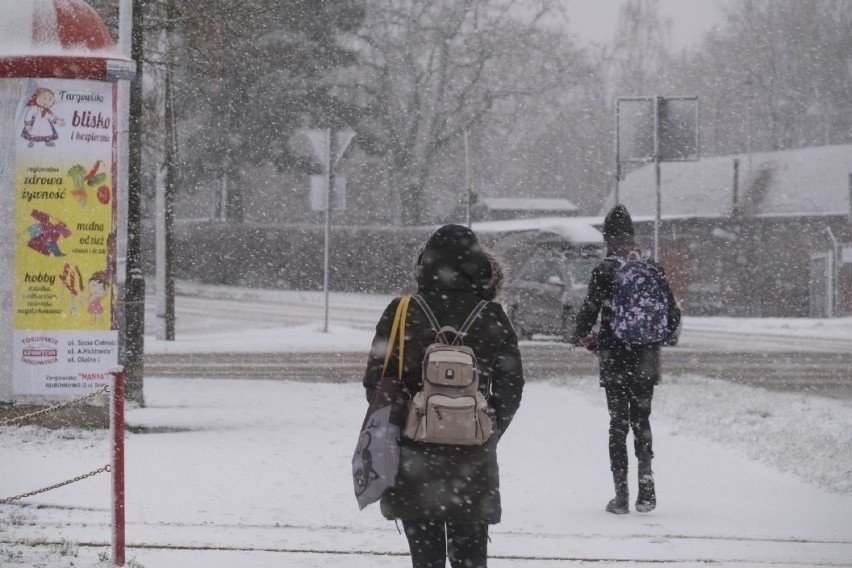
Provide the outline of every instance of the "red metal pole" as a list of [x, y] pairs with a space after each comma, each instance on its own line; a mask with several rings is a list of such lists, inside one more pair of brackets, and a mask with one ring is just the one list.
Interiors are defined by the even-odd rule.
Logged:
[[114, 566], [125, 566], [125, 485], [124, 452], [125, 425], [124, 416], [124, 381], [125, 375], [123, 367], [118, 367], [110, 371], [113, 381], [111, 392], [111, 423], [112, 445], [112, 461], [111, 465], [113, 492], [112, 499], [112, 525], [113, 529], [112, 548], [112, 558]]

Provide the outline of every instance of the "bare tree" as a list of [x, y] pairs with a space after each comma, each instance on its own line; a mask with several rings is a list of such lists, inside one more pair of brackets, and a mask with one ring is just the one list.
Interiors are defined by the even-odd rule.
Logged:
[[640, 96], [662, 94], [666, 86], [665, 79], [671, 46], [670, 20], [660, 17], [658, 0], [627, 0], [621, 9], [618, 21], [618, 30], [614, 39], [614, 49], [611, 59], [613, 78], [618, 88], [617, 96]]
[[703, 42], [700, 50], [676, 64], [678, 71], [675, 75], [679, 84], [690, 85], [702, 99], [702, 145], [709, 154], [773, 150], [824, 144], [848, 143], [852, 120], [852, 0], [747, 0], [731, 4], [723, 26]]
[[[541, 17], [554, 8], [548, 1], [525, 2], [510, 0], [460, 0], [452, 2], [413, 2], [402, 0], [374, 0], [369, 2], [365, 23], [358, 36], [361, 68], [349, 78], [352, 97], [361, 100], [366, 117], [361, 121], [359, 142], [384, 158], [390, 183], [399, 197], [400, 221], [404, 224], [416, 224], [425, 221], [428, 208], [425, 199], [431, 181], [449, 148], [460, 143], [464, 133], [484, 123], [498, 101], [523, 99], [536, 96], [564, 83], [567, 64], [553, 49], [553, 36], [538, 26]], [[463, 184], [442, 180], [460, 189]]]
[[[560, 89], [521, 100], [500, 101], [491, 113], [488, 123], [480, 129], [477, 177], [481, 182], [484, 195], [565, 198], [578, 205], [583, 213], [596, 214], [607, 191], [607, 182], [612, 173], [613, 122], [610, 108], [611, 100], [605, 96], [603, 78], [587, 53], [563, 46], [573, 65], [566, 74]], [[554, 44], [554, 51], [561, 47]]]
[[[339, 36], [360, 23], [362, 12], [357, 0], [336, 0], [317, 3], [312, 0], [290, 0], [285, 9], [270, 0], [218, 0], [214, 2], [195, 0], [158, 0], [146, 4], [146, 34], [154, 40], [148, 44], [155, 47], [146, 54], [146, 73], [151, 76], [167, 73], [171, 82], [179, 138], [183, 143], [176, 175], [183, 189], [212, 185], [217, 188], [216, 216], [231, 221], [242, 222], [244, 211], [242, 172], [270, 163], [281, 169], [311, 167], [293, 153], [287, 142], [289, 134], [318, 115], [327, 121], [340, 120], [341, 112], [323, 79], [333, 69], [353, 62], [353, 54], [339, 44]], [[169, 41], [159, 40], [162, 30], [170, 30]]]

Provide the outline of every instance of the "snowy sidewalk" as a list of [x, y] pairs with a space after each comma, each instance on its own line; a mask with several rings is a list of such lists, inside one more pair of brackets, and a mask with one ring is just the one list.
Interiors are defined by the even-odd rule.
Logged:
[[[602, 510], [611, 492], [606, 445], [607, 418], [603, 398], [591, 379], [572, 385], [529, 383], [517, 419], [500, 445], [504, 522], [491, 528], [491, 566], [559, 566], [595, 561], [597, 566], [638, 566], [661, 563], [685, 566], [712, 563], [724, 566], [788, 565], [793, 566], [852, 566], [852, 492], [831, 492], [750, 459], [736, 443], [714, 443], [695, 437], [691, 424], [713, 424], [718, 417], [719, 434], [740, 429], [731, 400], [757, 391], [721, 382], [698, 392], [693, 382], [674, 380], [657, 392], [654, 426], [659, 507], [651, 514], [609, 515]], [[146, 568], [387, 567], [408, 565], [406, 541], [391, 523], [382, 519], [376, 505], [359, 512], [352, 493], [349, 462], [366, 403], [360, 385], [225, 380], [147, 379], [147, 408], [128, 411], [128, 424], [150, 432], [127, 435], [127, 553]], [[0, 550], [21, 550], [4, 543], [26, 540], [80, 543], [76, 567], [95, 557], [109, 541], [109, 481], [103, 475], [25, 501], [57, 506], [49, 508], [0, 506]], [[4, 494], [46, 485], [108, 459], [106, 432], [56, 432], [23, 429], [0, 431], [0, 477]], [[795, 411], [801, 427], [780, 437], [776, 428], [766, 428], [765, 446], [794, 447], [812, 427], [840, 453], [851, 451], [852, 407], [839, 401], [804, 401], [796, 395], [760, 392], [759, 404], [772, 409], [739, 419], [772, 421]], [[820, 472], [839, 467], [822, 452], [814, 453], [812, 476], [848, 483], [850, 471]], [[636, 494], [634, 467], [630, 489]], [[694, 404], [694, 417], [683, 413]]]

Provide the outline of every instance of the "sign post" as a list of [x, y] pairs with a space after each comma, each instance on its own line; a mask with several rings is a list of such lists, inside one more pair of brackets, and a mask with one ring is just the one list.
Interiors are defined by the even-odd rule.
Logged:
[[619, 184], [623, 163], [654, 163], [656, 186], [656, 212], [654, 226], [654, 260], [659, 259], [659, 230], [661, 219], [661, 176], [660, 161], [695, 161], [699, 158], [698, 98], [694, 96], [680, 97], [651, 96], [618, 98], [616, 105], [616, 158], [615, 203], [619, 203]]
[[314, 150], [315, 156], [323, 169], [323, 173], [312, 175], [310, 179], [310, 196], [312, 210], [323, 211], [325, 216], [324, 231], [324, 254], [323, 289], [325, 298], [324, 323], [323, 331], [328, 333], [329, 308], [330, 238], [331, 216], [331, 210], [336, 209], [340, 210], [345, 209], [345, 177], [335, 175], [335, 168], [345, 153], [356, 133], [349, 129], [335, 132], [333, 137], [330, 129], [312, 129], [305, 132]]

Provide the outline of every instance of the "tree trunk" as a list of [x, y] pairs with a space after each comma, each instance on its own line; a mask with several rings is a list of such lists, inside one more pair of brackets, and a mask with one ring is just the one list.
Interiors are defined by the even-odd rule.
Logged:
[[226, 173], [228, 190], [225, 199], [225, 217], [228, 222], [237, 223], [242, 223], [244, 219], [244, 210], [242, 196], [241, 184], [236, 181], [229, 173]]
[[422, 191], [421, 184], [408, 182], [400, 185], [400, 194], [401, 216], [402, 224], [406, 226], [419, 225], [422, 221]]

